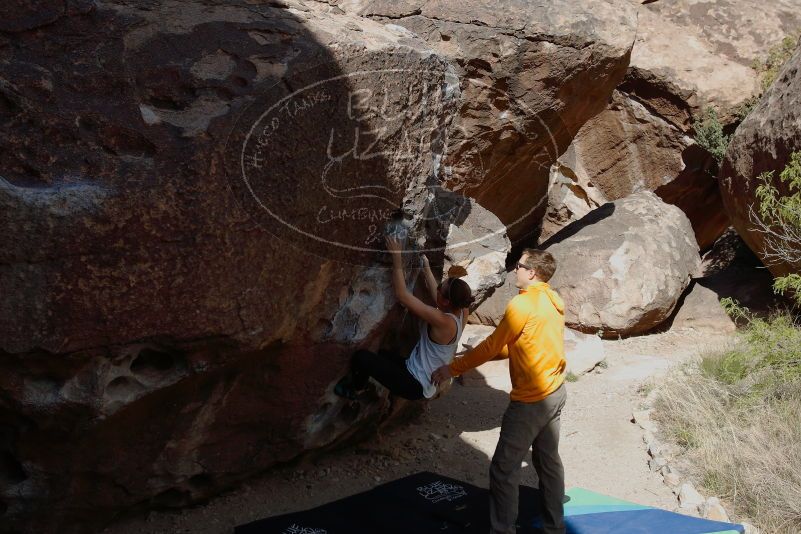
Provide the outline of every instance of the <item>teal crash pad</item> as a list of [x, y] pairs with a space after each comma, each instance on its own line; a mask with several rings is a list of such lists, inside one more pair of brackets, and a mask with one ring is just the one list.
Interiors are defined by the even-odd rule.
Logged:
[[740, 525], [708, 520], [632, 503], [580, 488], [572, 488], [566, 492], [570, 499], [564, 506], [567, 534], [743, 534], [744, 528]]

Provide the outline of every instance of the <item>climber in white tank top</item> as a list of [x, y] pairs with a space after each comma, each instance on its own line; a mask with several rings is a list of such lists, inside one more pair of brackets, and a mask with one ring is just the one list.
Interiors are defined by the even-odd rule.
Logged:
[[364, 350], [357, 351], [353, 357], [350, 375], [342, 379], [334, 389], [338, 395], [351, 399], [355, 398], [359, 390], [365, 387], [369, 378], [374, 378], [396, 395], [413, 400], [433, 397], [438, 389], [430, 381], [431, 373], [441, 366], [449, 364], [453, 359], [470, 306], [474, 300], [469, 285], [459, 278], [449, 277], [439, 284], [435, 280], [425, 255], [421, 255], [422, 271], [428, 293], [435, 305], [428, 305], [416, 297], [407, 289], [403, 269], [402, 257], [403, 249], [399, 241], [393, 237], [386, 237], [387, 248], [393, 260], [392, 279], [395, 296], [420, 322], [420, 337], [409, 358], [405, 359], [386, 353], [377, 354]]
[[[463, 328], [463, 317], [458, 317], [451, 313], [445, 313], [456, 322], [457, 331], [450, 344], [441, 344], [433, 341], [429, 332], [430, 325], [424, 321], [420, 321], [420, 337], [410, 356], [406, 361], [406, 367], [410, 373], [422, 385], [424, 397], [431, 398], [437, 393], [437, 387], [429, 381], [432, 373], [442, 365], [449, 365], [454, 357]], [[442, 286], [447, 286], [444, 282]]]

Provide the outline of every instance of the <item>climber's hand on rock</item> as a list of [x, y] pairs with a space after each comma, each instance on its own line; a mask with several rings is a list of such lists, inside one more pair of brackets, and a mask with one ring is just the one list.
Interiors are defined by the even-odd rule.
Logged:
[[392, 254], [400, 254], [403, 250], [402, 244], [400, 240], [393, 236], [386, 236], [385, 239], [387, 250]]

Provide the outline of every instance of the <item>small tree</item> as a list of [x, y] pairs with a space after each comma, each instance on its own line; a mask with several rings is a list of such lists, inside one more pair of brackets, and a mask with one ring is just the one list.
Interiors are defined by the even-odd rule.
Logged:
[[779, 176], [781, 182], [787, 185], [788, 194], [783, 196], [773, 184], [774, 171], [763, 172], [757, 178], [760, 183], [755, 191], [759, 203], [757, 215], [752, 204], [750, 208], [750, 219], [756, 231], [762, 234], [764, 242], [763, 257], [767, 263], [783, 263], [790, 266], [794, 272], [774, 279], [774, 292], [784, 294], [789, 291], [797, 303], [801, 304], [801, 249], [801, 152], [793, 152], [788, 163]]
[[714, 158], [716, 165], [713, 174], [717, 174], [717, 169], [722, 163], [730, 140], [730, 136], [724, 134], [722, 125], [719, 119], [717, 112], [714, 108], [707, 108], [704, 112], [701, 120], [694, 125], [695, 135], [695, 140], [697, 144], [708, 151]]

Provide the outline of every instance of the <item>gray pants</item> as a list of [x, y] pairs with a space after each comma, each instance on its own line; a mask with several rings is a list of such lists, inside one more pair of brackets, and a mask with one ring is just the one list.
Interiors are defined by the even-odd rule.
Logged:
[[563, 517], [564, 481], [564, 469], [558, 452], [561, 412], [566, 400], [566, 389], [564, 385], [543, 400], [533, 403], [511, 401], [503, 417], [500, 436], [492, 461], [490, 471], [490, 511], [491, 533], [496, 534], [512, 534], [516, 532], [521, 464], [529, 448], [532, 447], [532, 464], [539, 478], [539, 487], [543, 502], [543, 529], [546, 534], [565, 534], [565, 529]]

